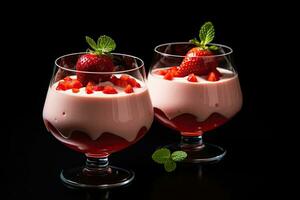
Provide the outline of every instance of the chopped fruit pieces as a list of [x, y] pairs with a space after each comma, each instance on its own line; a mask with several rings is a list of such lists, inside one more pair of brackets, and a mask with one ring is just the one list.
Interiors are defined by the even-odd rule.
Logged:
[[72, 88], [72, 92], [75, 93], [77, 93], [81, 90], [77, 88], [76, 88]]
[[168, 80], [172, 80], [173, 79], [173, 75], [171, 71], [169, 71], [165, 76], [164, 74], [164, 79]]
[[134, 91], [134, 87], [140, 88], [142, 86], [134, 79], [127, 75], [121, 75], [119, 78], [114, 75], [110, 77], [110, 82], [114, 84], [112, 85], [107, 85], [106, 83], [100, 84], [90, 81], [87, 83], [85, 87], [84, 87], [82, 83], [74, 77], [73, 78], [69, 77], [66, 77], [57, 83], [56, 90], [60, 90], [65, 91], [71, 89], [73, 93], [77, 93], [80, 92], [80, 88], [84, 88], [85, 92], [88, 94], [93, 94], [93, 93], [102, 91], [105, 94], [117, 94], [118, 92], [114, 86], [116, 86], [124, 88], [123, 92], [128, 93], [133, 93]]
[[208, 81], [216, 81], [220, 80], [220, 78], [217, 73], [212, 71], [213, 72], [210, 72], [207, 78]]
[[68, 76], [64, 78], [64, 81], [72, 81], [73, 79]]
[[110, 86], [105, 86], [102, 92], [105, 94], [117, 94], [118, 93], [114, 87]]
[[134, 92], [132, 87], [129, 83], [124, 90], [126, 93], [133, 93]]
[[130, 84], [132, 87], [136, 87], [140, 88], [141, 86], [140, 85], [135, 79], [131, 78], [127, 81], [129, 85]]
[[79, 89], [79, 88], [83, 87], [83, 86], [80, 81], [76, 80], [71, 80], [71, 85], [70, 83], [71, 88], [75, 88]]
[[121, 75], [120, 79], [119, 77], [118, 79], [117, 77], [113, 75], [110, 79], [110, 83], [111, 82], [116, 86], [122, 87], [124, 88], [128, 86], [126, 85], [132, 85], [130, 86], [140, 88], [141, 86], [135, 79], [130, 77], [131, 76], [125, 75]]
[[222, 77], [222, 74], [219, 70], [215, 69], [211, 71], [215, 72], [216, 75], [220, 77]]
[[[159, 70], [158, 73], [159, 75], [163, 75], [163, 76], [167, 75], [169, 78], [171, 73], [172, 76], [172, 77], [176, 77], [178, 76], [177, 71], [178, 71], [178, 67], [174, 66], [175, 67], [172, 67], [168, 69]], [[166, 79], [169, 80], [173, 80], [171, 79]], [[166, 74], [170, 73], [169, 75]]]
[[189, 75], [187, 79], [189, 82], [198, 82], [197, 78], [193, 73]]
[[120, 80], [124, 81], [128, 81], [129, 80], [129, 76], [125, 75], [121, 75]]
[[103, 91], [104, 87], [105, 86], [94, 86], [93, 89], [95, 91]]
[[167, 74], [168, 70], [159, 70], [158, 73], [159, 75], [163, 75]]
[[67, 76], [68, 77], [66, 77], [62, 80], [61, 80], [56, 88], [57, 90], [61, 90], [65, 91], [66, 90], [75, 88], [79, 89], [79, 88], [83, 87], [83, 86], [80, 81], [79, 81], [75, 79], [73, 79]]
[[88, 84], [87, 84], [85, 89], [87, 94], [92, 94], [94, 89], [94, 84], [92, 82], [88, 82]]

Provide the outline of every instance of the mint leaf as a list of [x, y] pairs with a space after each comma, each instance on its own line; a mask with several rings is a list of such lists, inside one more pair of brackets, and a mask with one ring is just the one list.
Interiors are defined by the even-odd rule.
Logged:
[[219, 49], [219, 47], [213, 45], [208, 47], [210, 49], [208, 50], [212, 50], [215, 51]]
[[103, 53], [108, 53], [112, 51], [116, 48], [116, 44], [114, 40], [108, 36], [104, 35], [98, 38], [97, 45], [97, 51], [99, 51]]
[[171, 158], [172, 160], [177, 162], [180, 161], [184, 160], [187, 156], [187, 153], [183, 151], [176, 151], [171, 154]]
[[156, 162], [160, 164], [164, 164], [169, 158], [170, 160], [171, 153], [169, 149], [165, 148], [163, 148], [156, 150], [152, 155], [152, 159]]
[[209, 43], [214, 39], [215, 33], [214, 27], [212, 23], [210, 22], [206, 22], [200, 29], [199, 33], [199, 37], [201, 41], [201, 44], [204, 46]]
[[175, 170], [176, 168], [176, 162], [171, 159], [169, 159], [164, 163], [164, 167], [167, 172], [171, 172]]
[[192, 38], [189, 42], [197, 46], [200, 46], [200, 42], [195, 38], [193, 40]]
[[92, 49], [96, 50], [97, 49], [97, 45], [95, 41], [91, 38], [88, 36], [85, 37], [87, 42], [90, 46]]

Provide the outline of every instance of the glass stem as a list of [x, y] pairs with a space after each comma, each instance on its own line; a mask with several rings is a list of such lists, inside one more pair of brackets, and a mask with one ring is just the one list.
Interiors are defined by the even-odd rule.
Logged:
[[98, 158], [91, 157], [87, 157], [86, 164], [83, 170], [84, 173], [88, 175], [101, 175], [106, 174], [110, 171], [108, 157]]
[[181, 136], [181, 140], [180, 145], [183, 150], [186, 149], [197, 148], [197, 149], [205, 147], [204, 146], [203, 140], [202, 136]]

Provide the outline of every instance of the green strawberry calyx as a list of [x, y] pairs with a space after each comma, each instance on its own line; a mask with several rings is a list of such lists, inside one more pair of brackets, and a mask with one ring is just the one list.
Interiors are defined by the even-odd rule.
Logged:
[[211, 50], [218, 50], [218, 47], [213, 45], [209, 46], [206, 45], [212, 42], [215, 36], [215, 30], [213, 25], [212, 22], [207, 22], [202, 25], [199, 32], [199, 37], [200, 41], [196, 38], [190, 40], [191, 43], [194, 44], [200, 48], [204, 50], [208, 49]]

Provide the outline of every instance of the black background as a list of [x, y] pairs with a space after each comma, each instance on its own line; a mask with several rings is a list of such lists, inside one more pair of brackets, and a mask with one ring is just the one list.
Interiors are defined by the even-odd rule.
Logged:
[[102, 2], [95, 4], [89, 2], [71, 6], [41, 4], [21, 11], [14, 10], [3, 18], [4, 32], [3, 43], [7, 43], [7, 64], [2, 73], [2, 83], [6, 83], [3, 109], [6, 117], [1, 135], [9, 135], [8, 141], [3, 139], [5, 154], [9, 157], [2, 166], [3, 177], [5, 181], [3, 195], [8, 193], [9, 199], [27, 198], [32, 199], [52, 199], [56, 198], [81, 199], [101, 198], [102, 193], [91, 193], [66, 189], [59, 180], [60, 169], [75, 166], [84, 163], [84, 156], [65, 147], [46, 131], [42, 119], [42, 110], [55, 58], [61, 55], [85, 50], [87, 46], [84, 39], [85, 34], [95, 38], [103, 34], [111, 35], [117, 42], [117, 51], [134, 55], [143, 59], [148, 70], [150, 65], [154, 47], [161, 43], [189, 40], [197, 35], [200, 25], [207, 21], [213, 21], [216, 31], [215, 42], [231, 46], [234, 50], [234, 63], [238, 71], [244, 98], [243, 108], [232, 120], [223, 126], [204, 135], [206, 140], [223, 146], [229, 151], [224, 160], [216, 165], [202, 166], [190, 166], [180, 165], [176, 172], [167, 174], [162, 167], [151, 162], [151, 154], [159, 146], [177, 141], [179, 137], [175, 132], [164, 127], [156, 121], [146, 136], [135, 145], [123, 151], [113, 154], [110, 159], [112, 164], [132, 169], [136, 172], [136, 178], [130, 187], [113, 190], [108, 194], [111, 199], [131, 198], [136, 199], [237, 199], [270, 198], [283, 194], [288, 198], [291, 190], [288, 179], [293, 177], [285, 167], [293, 164], [293, 160], [288, 158], [290, 153], [287, 149], [287, 142], [293, 141], [284, 122], [289, 119], [285, 117], [283, 106], [286, 99], [293, 108], [293, 101], [283, 83], [284, 78], [293, 76], [294, 71], [289, 71], [281, 64], [287, 64], [286, 49], [279, 44], [280, 38], [286, 37], [283, 30], [294, 17], [283, 14], [287, 8], [264, 7], [256, 5], [238, 4], [227, 7], [215, 4], [207, 5], [195, 4], [191, 2], [165, 4], [161, 2], [141, 3], [114, 3], [107, 5]]

